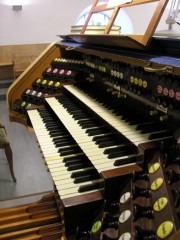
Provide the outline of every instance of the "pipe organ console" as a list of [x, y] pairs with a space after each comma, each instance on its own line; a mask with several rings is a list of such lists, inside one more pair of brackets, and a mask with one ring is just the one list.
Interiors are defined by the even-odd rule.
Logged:
[[180, 71], [178, 45], [177, 41], [154, 38], [153, 42], [155, 47], [135, 49], [120, 47], [106, 47], [94, 44], [81, 44], [65, 36], [61, 41], [50, 45], [47, 49], [9, 88], [7, 98], [10, 120], [21, 123], [29, 128], [33, 128], [45, 163], [54, 181], [54, 193], [62, 221], [62, 230], [64, 239], [129, 240], [168, 240], [173, 239], [180, 227], [180, 131], [179, 127], [180, 117]]

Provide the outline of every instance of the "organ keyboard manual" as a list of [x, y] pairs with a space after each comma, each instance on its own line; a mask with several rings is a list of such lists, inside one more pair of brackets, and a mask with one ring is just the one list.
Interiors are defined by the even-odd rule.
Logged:
[[61, 217], [62, 239], [67, 240], [78, 239], [107, 240], [175, 240], [180, 239], [180, 126], [180, 63], [179, 38], [152, 36], [168, 2], [164, 0], [158, 1], [157, 7], [144, 35], [113, 35], [109, 33], [115, 17], [120, 9], [129, 5], [135, 5], [148, 3], [153, 1], [134, 1], [126, 3], [122, 3], [115, 7], [109, 6], [113, 13], [109, 23], [102, 35], [84, 34], [90, 17], [97, 9], [101, 11], [108, 8], [105, 3], [99, 8], [96, 0], [93, 4], [86, 22], [79, 34], [60, 35], [60, 41], [51, 44], [8, 89], [7, 100], [10, 120], [21, 123], [35, 132], [43, 160], [52, 177], [54, 184], [54, 196]]

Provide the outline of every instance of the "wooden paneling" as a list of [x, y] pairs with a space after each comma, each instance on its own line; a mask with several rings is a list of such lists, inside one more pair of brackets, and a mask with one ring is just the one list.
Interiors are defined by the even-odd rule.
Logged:
[[35, 58], [50, 44], [48, 43], [44, 43], [42, 44], [34, 44], [16, 45], [0, 46], [0, 79], [13, 78], [14, 78], [13, 73], [14, 70], [15, 78], [24, 71]]

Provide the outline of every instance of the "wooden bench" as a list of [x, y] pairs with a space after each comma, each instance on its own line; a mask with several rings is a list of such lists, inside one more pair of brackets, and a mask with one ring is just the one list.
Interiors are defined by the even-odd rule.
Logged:
[[0, 79], [4, 80], [5, 79], [13, 79], [13, 77], [17, 78], [29, 65], [37, 56], [49, 46], [49, 43], [42, 43], [38, 44], [30, 44], [14, 45], [0, 46]]
[[12, 152], [9, 141], [8, 142], [7, 134], [5, 128], [0, 121], [0, 149], [4, 149], [5, 151], [6, 156], [9, 166], [12, 178], [15, 183], [16, 181], [16, 179], [14, 175], [13, 166], [13, 157]]
[[12, 61], [13, 59], [13, 71], [14, 79], [15, 79], [20, 76], [23, 72], [32, 62], [35, 58], [35, 56], [31, 55], [16, 55], [18, 54], [14, 55]]
[[1, 74], [0, 75], [0, 79], [9, 79], [13, 78], [13, 62], [9, 61], [11, 62], [0, 62], [0, 70]]

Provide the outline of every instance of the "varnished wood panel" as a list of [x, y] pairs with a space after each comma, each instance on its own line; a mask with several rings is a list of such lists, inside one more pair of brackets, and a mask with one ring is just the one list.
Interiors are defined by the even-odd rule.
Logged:
[[0, 79], [13, 78], [13, 67], [15, 68], [14, 70], [18, 73], [14, 76], [16, 77], [23, 71], [24, 71], [29, 64], [49, 45], [48, 43], [44, 43], [42, 44], [32, 44], [18, 45], [14, 45], [0, 46]]

